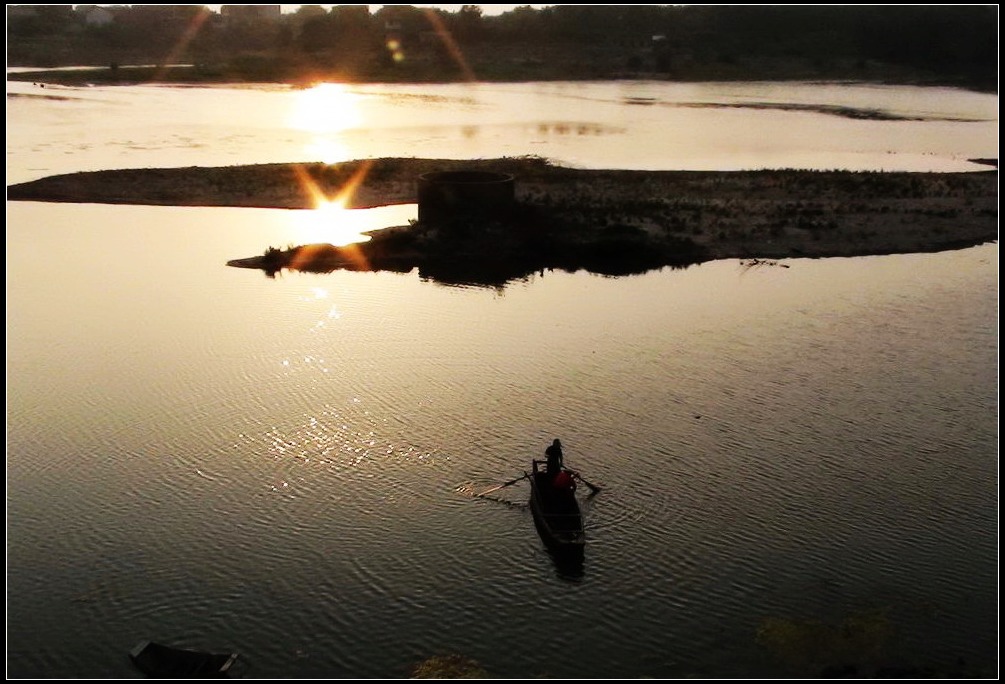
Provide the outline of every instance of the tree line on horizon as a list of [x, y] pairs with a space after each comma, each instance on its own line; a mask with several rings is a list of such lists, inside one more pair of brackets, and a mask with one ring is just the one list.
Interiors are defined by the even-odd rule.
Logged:
[[478, 5], [465, 5], [453, 12], [402, 5], [384, 6], [372, 13], [367, 5], [301, 6], [296, 12], [264, 18], [257, 14], [228, 15], [195, 5], [145, 5], [113, 7], [104, 23], [89, 22], [81, 6], [7, 6], [7, 66], [105, 66], [139, 64], [191, 64], [212, 71], [281, 80], [299, 73], [337, 74], [345, 78], [460, 77], [461, 66], [488, 80], [505, 76], [599, 78], [642, 73], [669, 78], [824, 78], [916, 80], [996, 90], [998, 75], [998, 14], [996, 5], [750, 6], [558, 5], [537, 9], [526, 6], [496, 15], [484, 15]]

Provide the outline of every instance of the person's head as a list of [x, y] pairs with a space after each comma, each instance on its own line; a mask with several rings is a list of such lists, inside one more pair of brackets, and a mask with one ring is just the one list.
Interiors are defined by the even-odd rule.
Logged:
[[560, 440], [556, 438], [556, 439], [553, 440], [552, 446], [559, 448], [562, 446]]

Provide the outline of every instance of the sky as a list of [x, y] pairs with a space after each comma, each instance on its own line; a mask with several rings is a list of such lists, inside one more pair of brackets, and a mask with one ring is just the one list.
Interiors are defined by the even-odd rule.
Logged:
[[[482, 4], [478, 5], [481, 9], [484, 16], [494, 15], [498, 15], [522, 6], [528, 6], [538, 10], [552, 5], [539, 5], [517, 4], [506, 5], [498, 4]], [[417, 7], [427, 7], [440, 8], [448, 12], [454, 12], [459, 11], [463, 4], [455, 5], [433, 5], [414, 5]], [[378, 10], [381, 5], [371, 5], [371, 11]], [[478, 4], [476, 3], [467, 3], [470, 4]]]
[[[525, 4], [478, 4], [484, 16], [497, 15], [509, 11], [521, 6], [528, 6], [537, 9], [552, 6], [550, 5], [536, 5], [523, 3]], [[422, 8], [428, 7], [433, 8], [439, 8], [449, 12], [457, 12], [464, 4], [449, 5], [447, 4], [416, 4], [411, 6]], [[295, 12], [301, 5], [281, 5], [283, 13]], [[219, 12], [221, 5], [205, 5], [214, 11]], [[379, 9], [384, 5], [370, 5], [371, 13]], [[328, 10], [335, 5], [322, 4], [319, 6]], [[411, 4], [409, 3], [397, 3], [400, 4]]]
[[[485, 4], [478, 5], [481, 9], [483, 15], [497, 15], [514, 9], [520, 6], [528, 6], [539, 9], [550, 5], [518, 5]], [[423, 8], [427, 7], [432, 8], [439, 8], [449, 12], [454, 12], [459, 11], [463, 4], [450, 5], [442, 4], [438, 5], [432, 4], [416, 4], [415, 7]], [[295, 11], [299, 5], [289, 5], [283, 6], [283, 11]], [[377, 10], [384, 5], [370, 5], [372, 12]], [[332, 7], [332, 5], [320, 5], [326, 9]], [[409, 4], [407, 3], [398, 3], [401, 4]], [[478, 4], [476, 3], [467, 3], [470, 4]]]

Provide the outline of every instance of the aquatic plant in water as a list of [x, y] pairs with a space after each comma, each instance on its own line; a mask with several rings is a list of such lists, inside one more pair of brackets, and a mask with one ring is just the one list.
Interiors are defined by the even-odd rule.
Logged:
[[757, 643], [795, 671], [810, 674], [818, 674], [836, 669], [851, 669], [855, 670], [875, 668], [884, 656], [888, 642], [894, 631], [885, 609], [850, 615], [835, 626], [815, 620], [797, 620], [778, 617], [770, 617], [763, 620], [757, 631]]
[[411, 674], [412, 678], [446, 679], [467, 678], [488, 678], [487, 672], [474, 660], [458, 654], [450, 654], [431, 657], [417, 664], [413, 669]]

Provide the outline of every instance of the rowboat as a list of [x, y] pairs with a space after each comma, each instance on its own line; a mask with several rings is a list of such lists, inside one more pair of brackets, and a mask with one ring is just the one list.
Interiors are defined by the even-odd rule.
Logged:
[[537, 529], [544, 542], [552, 552], [568, 557], [582, 556], [585, 544], [585, 535], [583, 519], [575, 492], [574, 481], [569, 471], [562, 470], [558, 476], [553, 477], [546, 469], [546, 461], [534, 459], [532, 463], [532, 470], [528, 477], [531, 484], [530, 506]]
[[140, 670], [150, 677], [157, 678], [204, 678], [227, 677], [230, 669], [238, 657], [238, 653], [215, 653], [179, 648], [151, 641], [141, 641], [129, 654], [131, 660]]

